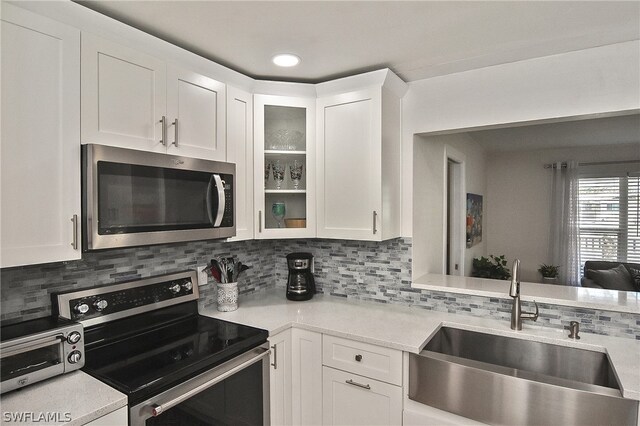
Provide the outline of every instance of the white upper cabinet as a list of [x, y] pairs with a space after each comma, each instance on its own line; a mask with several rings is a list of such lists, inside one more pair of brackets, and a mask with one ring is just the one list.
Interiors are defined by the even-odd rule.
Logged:
[[2, 2], [1, 39], [1, 99], [2, 123], [0, 143], [1, 226], [0, 267], [5, 267], [79, 259], [81, 255], [79, 243], [80, 183], [80, 32], [76, 29]]
[[226, 154], [227, 146], [225, 138], [225, 104], [226, 100], [224, 84], [212, 79], [190, 71], [170, 65], [167, 68], [167, 152], [171, 154], [221, 161], [226, 161]]
[[82, 143], [94, 143], [150, 151], [165, 152], [166, 141], [163, 140], [163, 118], [166, 114], [166, 65], [162, 60], [133, 49], [83, 32], [82, 40]]
[[173, 65], [140, 51], [83, 32], [82, 42], [82, 143], [93, 143], [221, 161], [226, 161], [226, 96], [224, 84], [206, 76]]
[[300, 238], [316, 236], [315, 208], [315, 99], [266, 95], [254, 95], [254, 207], [256, 212], [257, 224], [256, 238]]
[[319, 97], [317, 104], [317, 237], [330, 238], [380, 241], [400, 236], [401, 158], [401, 131], [400, 127], [401, 95], [379, 84], [365, 89]]
[[235, 207], [236, 235], [231, 241], [254, 239], [253, 200], [254, 171], [253, 158], [253, 99], [250, 93], [228, 86], [227, 91], [227, 161], [231, 162], [236, 164], [235, 197], [236, 203]]

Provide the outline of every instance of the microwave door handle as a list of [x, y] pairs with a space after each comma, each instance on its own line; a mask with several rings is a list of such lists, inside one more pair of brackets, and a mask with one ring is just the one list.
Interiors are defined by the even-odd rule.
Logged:
[[212, 225], [215, 227], [219, 227], [222, 221], [225, 209], [225, 198], [224, 185], [222, 180], [218, 174], [215, 174], [212, 176], [215, 182], [217, 188], [218, 202], [218, 208], [214, 224]]
[[207, 213], [209, 221], [212, 226], [214, 226], [214, 221], [212, 209], [212, 195], [211, 197], [214, 179], [213, 175], [212, 175], [209, 181], [206, 192], [206, 201]]

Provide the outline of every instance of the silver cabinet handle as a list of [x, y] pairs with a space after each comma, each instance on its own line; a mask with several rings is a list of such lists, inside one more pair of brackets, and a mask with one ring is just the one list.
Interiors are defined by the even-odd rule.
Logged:
[[263, 211], [259, 210], [258, 218], [259, 222], [259, 233], [263, 232], [262, 231], [262, 212]]
[[273, 350], [273, 356], [274, 362], [270, 364], [274, 367], [274, 370], [277, 369], [277, 347], [276, 345], [272, 345], [271, 347]]
[[166, 146], [166, 117], [163, 115], [160, 120], [159, 122], [161, 123], [161, 140], [159, 141], [162, 145]]
[[373, 234], [376, 234], [377, 232], [377, 212], [375, 211], [373, 211]]
[[178, 120], [176, 117], [175, 120], [170, 124], [174, 126], [174, 141], [171, 143], [174, 145], [177, 147], [178, 147]]
[[78, 218], [77, 214], [74, 214], [71, 219], [71, 221], [73, 224], [73, 235], [71, 245], [75, 251], [78, 249], [78, 237], [77, 222]]
[[350, 380], [346, 380], [346, 383], [352, 385], [366, 389], [370, 390], [371, 388], [369, 384], [366, 384], [366, 385], [355, 382], [353, 380], [349, 379]]

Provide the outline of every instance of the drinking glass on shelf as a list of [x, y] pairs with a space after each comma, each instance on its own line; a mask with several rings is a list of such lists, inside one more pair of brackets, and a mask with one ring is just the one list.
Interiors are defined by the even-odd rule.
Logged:
[[271, 162], [265, 162], [265, 171], [264, 169], [265, 175], [264, 174], [265, 180], [265, 187], [267, 183], [268, 182], [270, 169], [272, 166], [271, 167]]
[[284, 219], [286, 211], [285, 204], [284, 202], [275, 202], [272, 206], [272, 214], [275, 219], [276, 219], [277, 223], [277, 227], [280, 228], [282, 227], [281, 222]]
[[276, 160], [276, 161], [272, 163], [272, 165], [273, 177], [276, 185], [276, 189], [280, 189], [284, 180], [285, 166], [280, 160]]
[[298, 160], [293, 160], [289, 165], [290, 172], [290, 176], [293, 184], [294, 189], [298, 189], [302, 175], [303, 165], [302, 161]]

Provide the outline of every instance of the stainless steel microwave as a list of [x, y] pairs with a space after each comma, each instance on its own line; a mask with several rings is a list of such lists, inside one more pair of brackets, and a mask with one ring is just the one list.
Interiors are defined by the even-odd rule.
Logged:
[[83, 251], [231, 237], [236, 234], [235, 217], [235, 164], [98, 145], [82, 145], [82, 211]]

